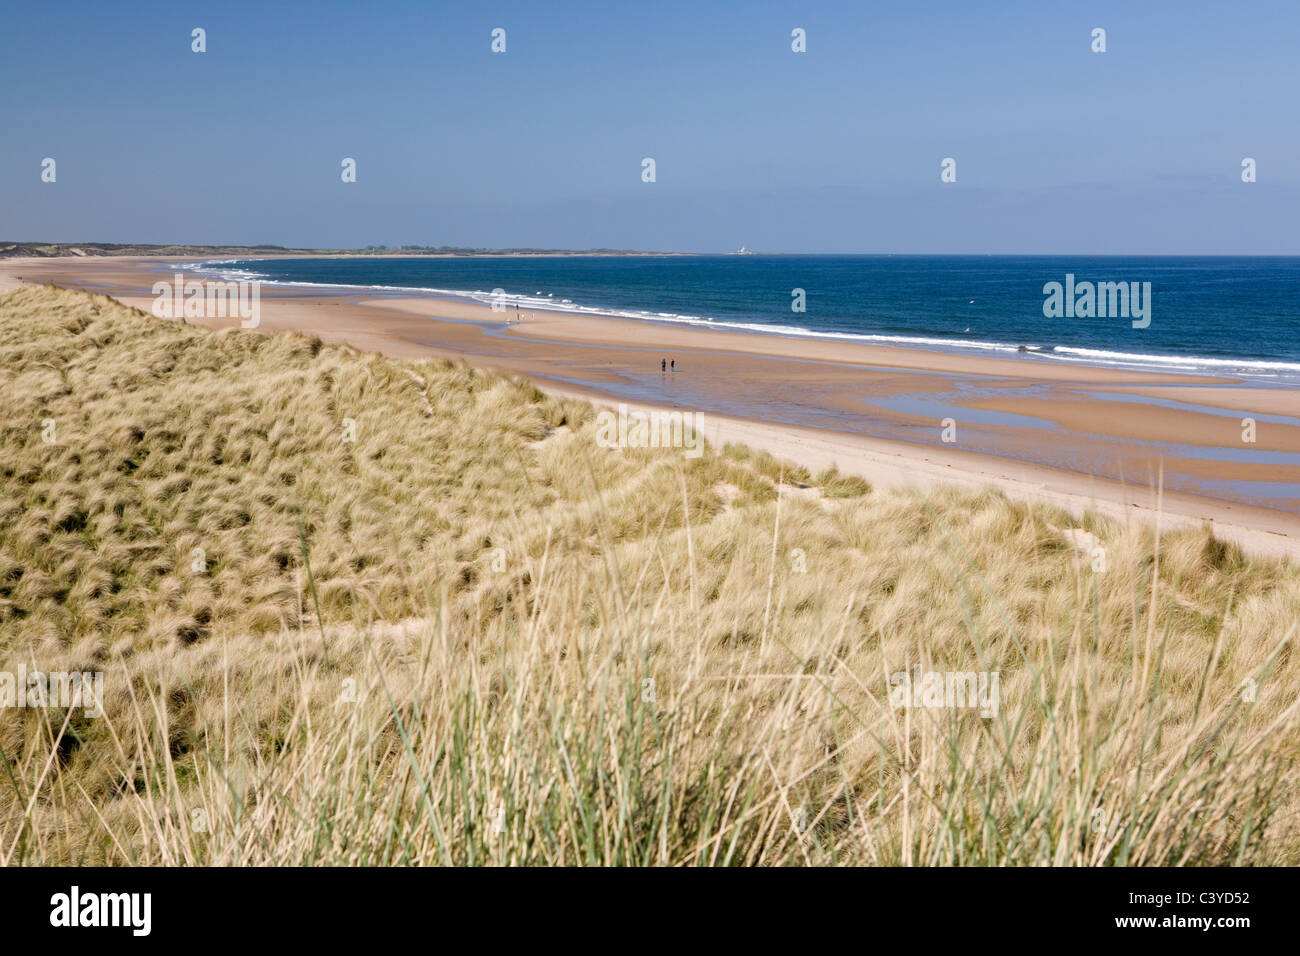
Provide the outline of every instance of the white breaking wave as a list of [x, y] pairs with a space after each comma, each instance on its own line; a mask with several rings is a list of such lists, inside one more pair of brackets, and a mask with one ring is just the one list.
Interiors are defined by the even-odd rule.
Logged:
[[1052, 352], [1067, 356], [1115, 364], [1129, 364], [1147, 367], [1154, 366], [1172, 366], [1181, 370], [1194, 369], [1300, 373], [1300, 363], [1263, 360], [1161, 355], [1137, 353], [1126, 353], [1077, 347], [1054, 346]]

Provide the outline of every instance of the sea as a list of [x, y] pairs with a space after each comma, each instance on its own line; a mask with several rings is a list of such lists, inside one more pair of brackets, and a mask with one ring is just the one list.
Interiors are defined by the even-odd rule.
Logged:
[[[901, 346], [971, 354], [1015, 354], [1032, 361], [1236, 376], [1261, 385], [1300, 385], [1300, 257], [771, 255], [407, 257], [239, 259], [186, 263], [180, 268], [214, 277], [315, 290], [402, 293], [459, 298], [523, 309], [614, 315], [628, 321], [692, 325], [779, 336], [793, 336]], [[1088, 303], [1086, 290], [1102, 283], [1122, 283], [1133, 295], [1126, 315], [1114, 286]], [[1053, 304], [1053, 282], [1062, 290]]]

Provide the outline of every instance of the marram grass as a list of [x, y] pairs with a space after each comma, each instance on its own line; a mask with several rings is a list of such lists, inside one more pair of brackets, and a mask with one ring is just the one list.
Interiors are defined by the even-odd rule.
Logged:
[[[1201, 530], [1166, 533], [1009, 501], [998, 493], [884, 493], [833, 471], [816, 476], [742, 447], [711, 449], [694, 461], [671, 449], [598, 448], [592, 409], [497, 374], [445, 362], [397, 362], [299, 336], [203, 331], [146, 316], [101, 296], [27, 287], [0, 297], [0, 671], [103, 671], [103, 717], [66, 707], [0, 709], [0, 864], [1210, 865], [1300, 863], [1297, 810], [1300, 570], [1246, 556]], [[918, 671], [998, 673], [996, 715], [959, 707], [897, 706], [890, 677]], [[1102, 541], [1105, 571], [1075, 552], [1064, 531], [1083, 526]]]

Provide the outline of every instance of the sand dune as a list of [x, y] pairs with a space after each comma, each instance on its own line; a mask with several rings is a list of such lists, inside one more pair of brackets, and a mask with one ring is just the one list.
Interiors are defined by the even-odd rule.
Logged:
[[[604, 401], [699, 410], [715, 423], [716, 432], [813, 466], [829, 463], [883, 485], [926, 487], [938, 482], [995, 485], [1014, 496], [1051, 502], [1081, 512], [1087, 508], [1150, 518], [1157, 507], [1174, 524], [1207, 522], [1222, 536], [1258, 553], [1300, 555], [1300, 458], [1300, 411], [1300, 394], [1287, 388], [1242, 388], [1235, 379], [1097, 368], [1025, 358], [989, 357], [645, 323], [629, 319], [537, 311], [498, 312], [477, 303], [410, 296], [301, 295], [302, 290], [264, 287], [262, 330], [300, 330], [396, 357], [444, 356], [526, 375], [548, 390]], [[11, 260], [0, 264], [0, 282], [37, 281], [107, 293], [147, 311], [153, 299], [148, 288], [178, 259], [101, 258], [70, 260]], [[1252, 444], [1243, 443], [1242, 417], [1260, 416]], [[657, 374], [661, 356], [674, 357], [679, 369], [668, 378]], [[957, 441], [942, 442], [942, 422], [952, 417]]]

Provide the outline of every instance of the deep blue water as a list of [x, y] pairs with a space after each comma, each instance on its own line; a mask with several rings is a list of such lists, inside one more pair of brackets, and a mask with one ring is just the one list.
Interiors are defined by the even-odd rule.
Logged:
[[[509, 308], [552, 308], [620, 314], [632, 322], [647, 320], [733, 326], [756, 332], [811, 335], [982, 353], [1028, 349], [1040, 360], [1235, 374], [1270, 382], [1300, 380], [1300, 258], [1240, 257], [926, 256], [732, 256], [673, 257], [394, 258], [235, 260], [205, 266], [226, 276], [289, 284], [374, 287], [470, 297], [489, 303], [499, 288]], [[1069, 272], [1077, 282], [1150, 282], [1150, 326], [1134, 329], [1130, 317], [1045, 317], [1045, 283], [1064, 283]], [[805, 290], [806, 312], [792, 311], [794, 289]]]

